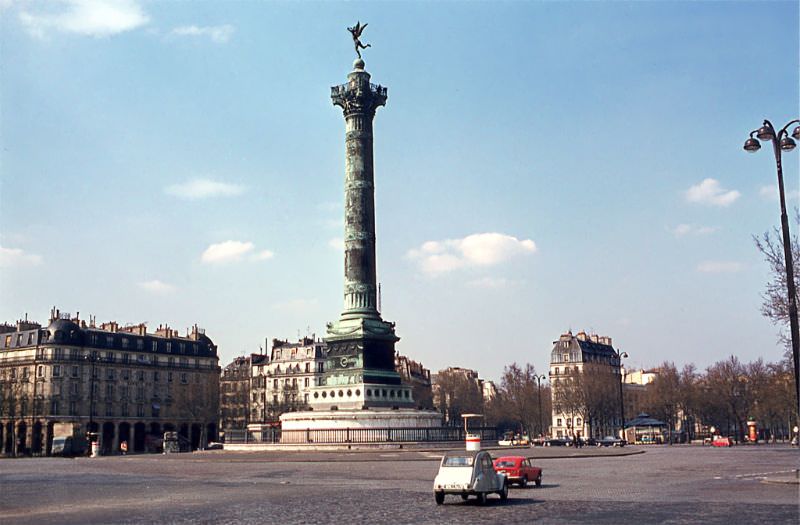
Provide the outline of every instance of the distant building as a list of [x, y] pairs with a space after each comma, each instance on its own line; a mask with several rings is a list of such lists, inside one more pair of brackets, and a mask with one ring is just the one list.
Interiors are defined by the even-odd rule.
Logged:
[[432, 389], [435, 408], [443, 415], [447, 424], [454, 425], [464, 424], [460, 416], [465, 413], [483, 412], [483, 404], [496, 394], [496, 386], [490, 381], [486, 381], [480, 378], [476, 370], [457, 367], [449, 367], [438, 372], [432, 376]]
[[220, 378], [220, 429], [224, 430], [235, 429], [245, 429], [249, 421], [250, 412], [251, 372], [251, 359], [260, 357], [257, 354], [249, 357], [237, 357], [223, 369]]
[[600, 437], [618, 432], [621, 426], [619, 392], [620, 388], [621, 368], [618, 352], [614, 350], [611, 338], [583, 332], [573, 335], [570, 330], [554, 341], [550, 361], [550, 378], [552, 397], [552, 423], [551, 432], [553, 437]]
[[273, 339], [270, 355], [252, 364], [251, 377], [251, 424], [270, 425], [276, 424], [281, 413], [305, 409], [310, 403], [312, 388], [321, 384], [323, 378], [326, 344], [322, 341], [306, 337], [296, 342], [290, 342], [286, 340]]
[[426, 368], [420, 363], [400, 354], [395, 354], [395, 369], [400, 375], [402, 382], [412, 387], [412, 395], [418, 408], [423, 409], [433, 409], [433, 397], [430, 370]]
[[159, 326], [155, 333], [147, 333], [145, 324], [122, 326], [115, 322], [102, 323], [98, 328], [92, 319], [88, 322], [53, 309], [48, 327], [26, 320], [0, 326], [0, 450], [4, 455], [49, 454], [54, 437], [73, 436], [80, 442], [91, 432], [96, 433], [103, 453], [118, 453], [125, 445], [130, 453], [157, 449], [164, 431], [176, 431], [194, 448], [202, 447], [210, 440], [216, 439], [219, 396], [219, 369], [216, 345], [195, 325], [184, 337], [168, 326]]

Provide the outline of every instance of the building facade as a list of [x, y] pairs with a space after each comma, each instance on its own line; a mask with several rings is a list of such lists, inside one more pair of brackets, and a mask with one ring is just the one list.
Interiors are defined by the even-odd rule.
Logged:
[[247, 357], [237, 357], [229, 364], [223, 368], [220, 377], [220, 406], [219, 426], [220, 430], [245, 429], [249, 423], [250, 409], [250, 396], [251, 388], [250, 381], [252, 360], [260, 356], [255, 355]]
[[197, 448], [216, 438], [219, 395], [219, 370], [216, 345], [195, 325], [184, 337], [168, 326], [159, 326], [155, 333], [148, 333], [144, 324], [124, 326], [112, 321], [98, 326], [54, 309], [47, 327], [26, 320], [0, 326], [0, 449], [4, 455], [49, 454], [54, 437], [69, 436], [80, 442], [92, 432], [104, 453], [152, 451], [158, 449], [165, 431], [177, 431], [185, 443]]
[[620, 397], [622, 369], [619, 354], [613, 347], [611, 337], [588, 334], [582, 331], [574, 335], [569, 331], [554, 341], [550, 361], [550, 378], [552, 397], [552, 437], [580, 438], [584, 437], [601, 437], [618, 433], [621, 427]]
[[411, 386], [413, 397], [416, 403], [417, 408], [422, 409], [434, 409], [431, 376], [430, 370], [426, 368], [420, 363], [400, 354], [395, 354], [395, 368], [400, 375], [402, 382], [407, 385]]

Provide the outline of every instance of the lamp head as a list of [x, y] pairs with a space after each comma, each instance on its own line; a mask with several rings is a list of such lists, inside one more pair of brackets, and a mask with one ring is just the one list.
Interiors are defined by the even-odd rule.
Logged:
[[800, 126], [796, 126], [792, 133], [792, 137], [796, 140], [800, 140]]
[[793, 150], [796, 146], [795, 141], [791, 137], [785, 136], [780, 140], [780, 146], [781, 150], [788, 152]]
[[774, 139], [775, 137], [773, 129], [765, 124], [765, 125], [758, 129], [756, 135], [760, 141], [769, 141]]
[[757, 152], [761, 148], [759, 141], [751, 137], [752, 138], [748, 138], [744, 144], [744, 150], [748, 152], [753, 153]]

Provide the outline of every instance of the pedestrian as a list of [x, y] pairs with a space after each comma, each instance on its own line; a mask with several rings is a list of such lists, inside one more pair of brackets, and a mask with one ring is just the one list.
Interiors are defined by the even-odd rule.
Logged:
[[128, 447], [128, 445], [126, 440], [123, 440], [120, 444], [120, 448], [122, 455], [127, 455]]

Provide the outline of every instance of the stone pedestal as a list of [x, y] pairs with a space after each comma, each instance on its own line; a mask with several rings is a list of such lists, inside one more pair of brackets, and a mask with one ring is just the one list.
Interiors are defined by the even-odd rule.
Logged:
[[[328, 441], [362, 443], [381, 443], [405, 441], [409, 442], [425, 440], [424, 429], [441, 427], [442, 421], [441, 414], [434, 411], [407, 409], [390, 410], [372, 409], [358, 410], [309, 411], [284, 413], [280, 417], [282, 428], [281, 443], [311, 443]], [[342, 431], [353, 431], [350, 440]], [[371, 432], [360, 432], [369, 428]]]

